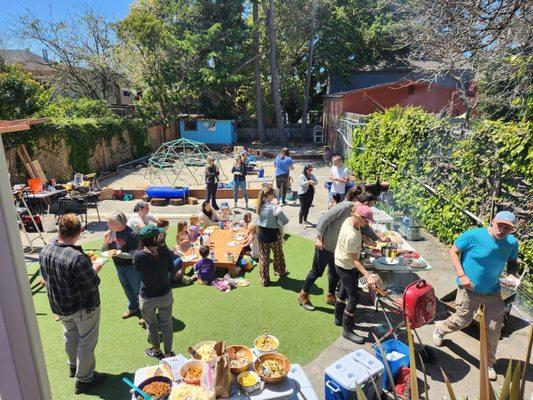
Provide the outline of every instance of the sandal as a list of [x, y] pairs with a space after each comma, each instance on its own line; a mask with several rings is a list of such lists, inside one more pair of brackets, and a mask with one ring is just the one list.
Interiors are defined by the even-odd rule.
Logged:
[[151, 348], [147, 348], [145, 351], [145, 353], [147, 356], [159, 359], [163, 358], [163, 354], [160, 349], [156, 351], [152, 346]]

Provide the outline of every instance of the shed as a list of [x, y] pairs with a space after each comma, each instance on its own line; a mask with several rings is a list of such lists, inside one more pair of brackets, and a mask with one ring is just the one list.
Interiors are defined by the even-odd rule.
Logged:
[[208, 144], [227, 145], [232, 144], [237, 142], [237, 132], [235, 120], [196, 119], [180, 119], [179, 124], [181, 137], [187, 139]]

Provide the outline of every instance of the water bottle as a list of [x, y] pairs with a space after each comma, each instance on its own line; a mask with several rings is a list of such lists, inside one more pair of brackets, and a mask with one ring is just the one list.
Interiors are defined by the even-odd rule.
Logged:
[[204, 242], [203, 235], [201, 235], [200, 234], [199, 239], [200, 246], [203, 246], [204, 244]]

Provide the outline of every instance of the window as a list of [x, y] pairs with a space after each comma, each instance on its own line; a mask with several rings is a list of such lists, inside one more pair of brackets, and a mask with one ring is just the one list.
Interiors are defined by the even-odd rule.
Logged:
[[414, 85], [409, 85], [408, 88], [408, 94], [414, 94], [415, 92], [416, 86]]
[[185, 131], [197, 131], [197, 121], [195, 120], [186, 120], [185, 123]]

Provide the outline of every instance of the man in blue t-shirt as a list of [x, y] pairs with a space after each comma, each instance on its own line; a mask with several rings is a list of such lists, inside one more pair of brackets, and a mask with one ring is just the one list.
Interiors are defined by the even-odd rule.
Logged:
[[500, 283], [499, 278], [506, 264], [510, 279], [517, 279], [512, 275], [517, 268], [518, 241], [511, 233], [515, 230], [514, 226], [516, 219], [515, 215], [507, 210], [497, 213], [490, 226], [486, 228], [478, 228], [469, 230], [460, 235], [456, 240], [450, 251], [451, 261], [455, 268], [457, 275], [456, 281], [459, 286], [455, 302], [457, 307], [456, 312], [447, 319], [436, 323], [433, 340], [438, 347], [442, 345], [444, 335], [463, 329], [471, 323], [474, 315], [482, 303], [485, 307], [485, 316], [487, 328], [489, 366], [488, 373], [490, 380], [496, 380], [496, 373], [493, 366], [496, 362], [496, 352], [502, 327], [504, 311], [504, 305], [500, 292]]
[[294, 169], [292, 157], [289, 157], [289, 149], [285, 147], [281, 149], [281, 150], [278, 156], [274, 159], [275, 172], [276, 184], [277, 188], [280, 193], [281, 197], [282, 205], [286, 205], [286, 195], [288, 190], [289, 176], [290, 170]]

